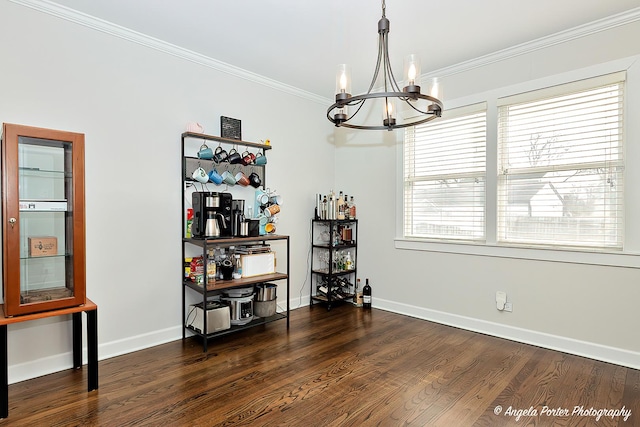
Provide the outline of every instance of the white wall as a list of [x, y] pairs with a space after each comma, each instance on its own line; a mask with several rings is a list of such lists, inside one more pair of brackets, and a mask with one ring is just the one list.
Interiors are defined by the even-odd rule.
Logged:
[[[291, 235], [291, 296], [295, 307], [301, 294], [303, 303], [308, 303], [306, 256], [309, 246], [309, 222], [313, 212], [315, 194], [334, 184], [332, 128], [325, 120], [325, 104], [238, 77], [9, 2], [0, 2], [0, 59], [0, 121], [49, 128], [81, 132], [86, 134], [86, 214], [87, 294], [99, 307], [99, 359], [181, 338], [181, 182], [180, 135], [189, 121], [202, 123], [207, 134], [219, 135], [219, 117], [223, 115], [241, 119], [244, 140], [257, 142], [269, 138], [274, 148], [268, 152], [267, 183], [285, 197], [277, 233]], [[9, 326], [9, 382], [13, 382], [71, 367], [71, 327], [69, 319], [57, 318]]]
[[[640, 369], [640, 343], [634, 330], [640, 298], [640, 263], [637, 258], [640, 238], [636, 219], [639, 214], [640, 177], [637, 172], [640, 156], [637, 142], [640, 132], [636, 118], [640, 112], [640, 65], [636, 64], [640, 54], [640, 46], [635, 42], [640, 36], [640, 22], [631, 23], [537, 49], [493, 62], [487, 60], [478, 67], [460, 66], [455, 73], [444, 77], [445, 108], [492, 99], [489, 106], [495, 106], [495, 97], [516, 90], [531, 90], [532, 84], [557, 84], [565, 79], [580, 79], [594, 73], [609, 72], [618, 66], [628, 70], [626, 139], [628, 163], [625, 188], [629, 191], [626, 226], [629, 238], [626, 243], [632, 268], [610, 265], [597, 265], [590, 262], [592, 254], [570, 254], [573, 262], [557, 262], [562, 254], [547, 253], [544, 260], [528, 259], [515, 250], [479, 251], [477, 255], [456, 253], [465, 249], [460, 245], [450, 245], [446, 248], [426, 245], [431, 251], [399, 249], [407, 246], [424, 250], [424, 245], [410, 245], [393, 239], [403, 234], [397, 227], [402, 194], [401, 165], [397, 158], [399, 134], [337, 131], [336, 187], [356, 196], [360, 229], [359, 233], [358, 274], [371, 279], [374, 306], [448, 324], [635, 367]], [[514, 305], [513, 313], [498, 312], [495, 303], [496, 290], [506, 291]], [[496, 161], [488, 169], [488, 182], [495, 181]], [[495, 149], [495, 131], [489, 131], [489, 149]]]

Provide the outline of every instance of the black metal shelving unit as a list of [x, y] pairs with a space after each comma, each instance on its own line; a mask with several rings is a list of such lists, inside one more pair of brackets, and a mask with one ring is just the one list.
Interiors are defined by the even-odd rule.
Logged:
[[[183, 340], [187, 335], [187, 331], [202, 338], [204, 353], [208, 348], [208, 339], [229, 334], [276, 321], [285, 319], [288, 329], [290, 325], [290, 240], [288, 235], [264, 235], [248, 237], [194, 238], [185, 238], [186, 220], [184, 213], [186, 209], [184, 193], [182, 193], [182, 260], [181, 265], [182, 291], [182, 306]], [[225, 289], [240, 288], [271, 281], [286, 281], [286, 311], [277, 313], [272, 316], [264, 318], [256, 318], [244, 325], [231, 325], [230, 329], [209, 333], [207, 329], [207, 322], [203, 321], [203, 332], [186, 325], [187, 311], [186, 294], [188, 290], [200, 294], [204, 308], [209, 299], [218, 295]], [[269, 242], [286, 244], [286, 272], [278, 272], [245, 278], [229, 280], [218, 280], [209, 284], [205, 273], [203, 285], [199, 285], [184, 278], [184, 263], [187, 245], [194, 245], [201, 249], [206, 269], [206, 261], [208, 257], [209, 250], [219, 246], [225, 248], [247, 244], [265, 244]], [[181, 139], [182, 171], [182, 192], [185, 192], [185, 183], [193, 182], [189, 170], [195, 169], [202, 160], [195, 157], [185, 155], [185, 140], [191, 138], [206, 141], [210, 141], [237, 146], [257, 148], [267, 151], [273, 147], [268, 145], [236, 140], [209, 135], [190, 132], [184, 132]], [[251, 165], [245, 167], [260, 171], [261, 178], [264, 186], [265, 182], [266, 169], [264, 165]]]
[[[344, 290], [345, 286], [340, 283], [342, 278], [354, 287], [357, 279], [357, 245], [358, 239], [357, 234], [358, 224], [357, 219], [331, 220], [324, 220], [312, 219], [312, 240], [311, 291], [310, 304], [312, 305], [316, 302], [327, 304], [327, 310], [330, 310], [333, 304], [340, 303], [347, 301], [352, 302], [355, 293]], [[353, 269], [340, 269], [335, 266], [335, 262], [339, 253], [348, 251], [352, 255]], [[344, 242], [339, 234], [339, 228], [352, 227], [352, 238], [350, 242]], [[318, 231], [327, 226], [326, 241], [319, 236], [324, 232]], [[321, 292], [320, 288], [326, 285], [326, 292]], [[335, 293], [339, 288], [340, 294]]]

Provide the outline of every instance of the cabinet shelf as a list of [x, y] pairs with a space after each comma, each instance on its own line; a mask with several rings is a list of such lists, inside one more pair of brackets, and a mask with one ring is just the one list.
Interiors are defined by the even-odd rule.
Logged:
[[66, 212], [69, 210], [68, 203], [66, 199], [55, 200], [47, 199], [21, 199], [19, 202], [19, 212]]
[[333, 245], [334, 246], [327, 244], [313, 244], [312, 246], [313, 248], [324, 249], [336, 249], [334, 250], [353, 248], [357, 247], [357, 243], [353, 243], [349, 244], [345, 244]]
[[66, 253], [64, 254], [43, 255], [41, 256], [20, 256], [20, 260], [22, 260], [36, 262], [39, 260], [45, 261], [46, 260], [58, 259], [65, 258], [71, 255], [72, 254]]
[[272, 147], [269, 145], [239, 140], [204, 134], [191, 132], [184, 132], [182, 135], [183, 141], [185, 137], [186, 138], [192, 138], [201, 139], [209, 141], [214, 141], [222, 143], [241, 146], [246, 147], [250, 147], [259, 148], [265, 150], [270, 150]]
[[[288, 278], [287, 274], [281, 273], [273, 273], [239, 279], [225, 280], [217, 280], [211, 284], [207, 284], [207, 291], [214, 291], [246, 286], [259, 283], [286, 279]], [[204, 290], [204, 286], [199, 285], [189, 280], [185, 280], [184, 284], [190, 288], [202, 293]]]
[[[331, 298], [331, 302], [352, 302], [353, 300], [354, 295], [352, 294], [347, 294], [346, 293], [345, 298]], [[319, 294], [318, 294], [310, 296], [313, 300], [326, 303], [330, 302], [329, 298], [327, 296]]]
[[356, 272], [356, 269], [330, 271], [327, 269], [315, 269], [311, 272], [322, 275], [341, 276], [351, 274]]
[[271, 234], [269, 235], [265, 235], [250, 237], [231, 237], [209, 238], [183, 238], [183, 241], [189, 243], [202, 247], [207, 246], [209, 247], [218, 245], [222, 246], [227, 245], [235, 245], [243, 243], [250, 243], [288, 239], [288, 236]]
[[233, 325], [228, 329], [211, 333], [207, 333], [206, 335], [197, 329], [192, 326], [185, 326], [185, 330], [186, 328], [196, 335], [208, 339], [213, 338], [213, 337], [226, 335], [248, 329], [256, 326], [261, 325], [288, 318], [287, 313], [277, 313], [274, 315], [269, 317], [261, 318], [255, 318], [250, 322], [244, 325]]

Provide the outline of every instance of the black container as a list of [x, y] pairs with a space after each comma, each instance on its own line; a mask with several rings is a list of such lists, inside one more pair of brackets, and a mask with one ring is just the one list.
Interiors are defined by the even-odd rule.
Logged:
[[255, 219], [250, 219], [249, 222], [248, 232], [250, 237], [256, 237], [260, 235], [260, 224], [259, 220]]

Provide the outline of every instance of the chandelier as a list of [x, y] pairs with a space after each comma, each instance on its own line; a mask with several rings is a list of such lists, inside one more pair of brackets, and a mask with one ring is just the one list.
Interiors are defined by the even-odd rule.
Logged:
[[[386, 17], [385, 12], [386, 7], [385, 0], [382, 0], [382, 16], [378, 23], [378, 54], [376, 68], [368, 91], [364, 94], [352, 96], [350, 92], [351, 87], [350, 68], [345, 64], [339, 65], [336, 77], [336, 102], [327, 109], [327, 118], [338, 127], [369, 130], [392, 130], [416, 125], [427, 122], [441, 116], [443, 104], [438, 98], [439, 86], [437, 79], [433, 79], [428, 90], [429, 95], [421, 93], [420, 80], [420, 63], [417, 55], [408, 55], [404, 62], [404, 75], [406, 84], [402, 90], [396, 81], [389, 60], [388, 45], [389, 21]], [[381, 104], [382, 118], [382, 125], [376, 125], [356, 124], [355, 117], [369, 99], [371, 104], [376, 105]], [[412, 116], [402, 123], [397, 122], [398, 103], [405, 111], [405, 116]], [[372, 92], [381, 71], [383, 82], [383, 92]], [[351, 108], [352, 114], [348, 114]]]

